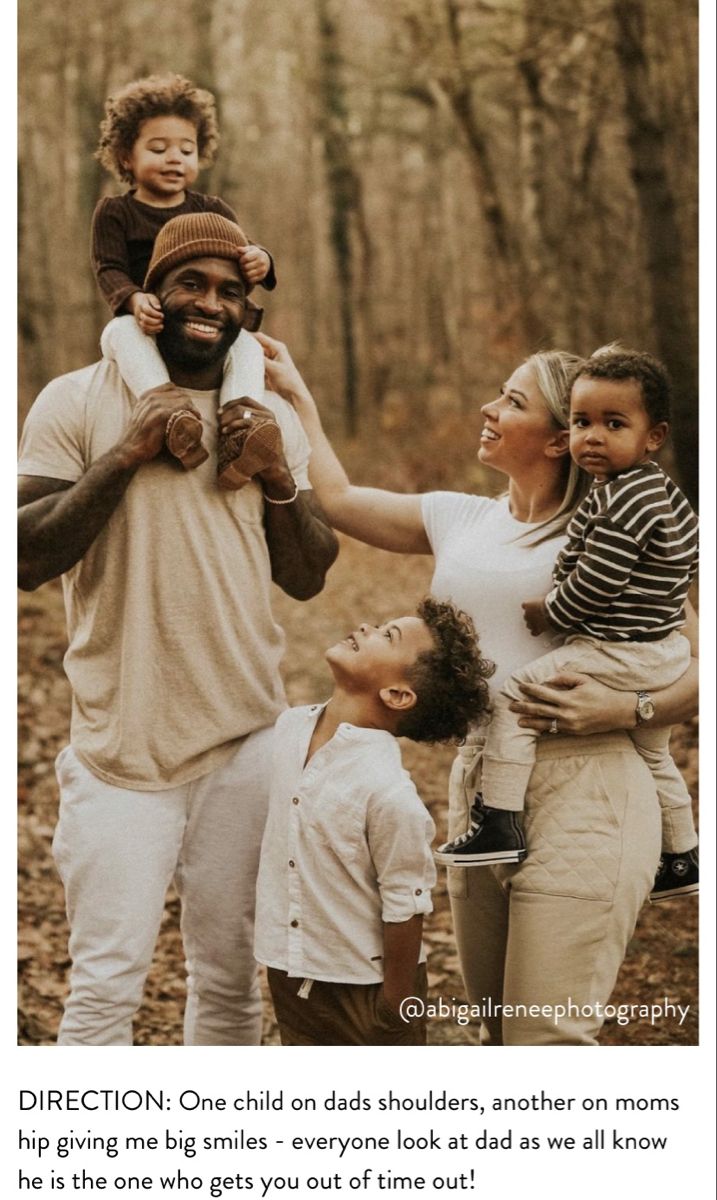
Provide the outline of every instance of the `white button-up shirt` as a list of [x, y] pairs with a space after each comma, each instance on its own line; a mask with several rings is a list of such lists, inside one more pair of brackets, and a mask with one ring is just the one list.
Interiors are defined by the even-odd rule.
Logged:
[[258, 961], [297, 977], [333, 982], [368, 984], [383, 980], [383, 922], [397, 923], [432, 910], [431, 892], [436, 876], [431, 847], [435, 827], [402, 763], [398, 743], [389, 732], [341, 724], [333, 737], [306, 762], [309, 745], [322, 706], [288, 708], [278, 719], [275, 730], [269, 810], [263, 842], [257, 888], [255, 954]]

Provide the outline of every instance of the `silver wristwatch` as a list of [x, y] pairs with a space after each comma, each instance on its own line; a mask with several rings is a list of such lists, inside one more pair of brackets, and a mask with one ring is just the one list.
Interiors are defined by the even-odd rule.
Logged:
[[637, 725], [638, 727], [648, 722], [654, 717], [655, 711], [654, 701], [651, 695], [644, 691], [637, 691], [636, 716]]

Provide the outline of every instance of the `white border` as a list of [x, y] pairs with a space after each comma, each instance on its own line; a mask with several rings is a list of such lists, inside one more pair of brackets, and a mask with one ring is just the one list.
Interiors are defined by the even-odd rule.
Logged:
[[[666, 1128], [671, 1142], [664, 1153], [599, 1153], [581, 1150], [561, 1153], [465, 1153], [391, 1156], [390, 1169], [406, 1174], [466, 1168], [469, 1160], [477, 1169], [475, 1193], [510, 1197], [529, 1190], [532, 1197], [572, 1197], [578, 1188], [584, 1198], [641, 1194], [656, 1186], [662, 1194], [709, 1194], [714, 1122], [714, 808], [714, 740], [706, 735], [701, 748], [702, 821], [706, 882], [703, 893], [701, 1006], [703, 1015], [701, 1047], [606, 1049], [592, 1055], [566, 1048], [557, 1053], [523, 1049], [476, 1055], [465, 1047], [433, 1047], [421, 1052], [368, 1048], [360, 1054], [347, 1050], [135, 1049], [130, 1056], [116, 1051], [19, 1047], [15, 1046], [14, 988], [8, 978], [1, 994], [5, 1073], [2, 1091], [6, 1152], [3, 1157], [4, 1195], [16, 1194], [13, 1184], [20, 1164], [30, 1174], [28, 1155], [17, 1153], [17, 1091], [23, 1087], [162, 1087], [177, 1094], [190, 1086], [207, 1096], [235, 1096], [250, 1090], [329, 1093], [333, 1087], [353, 1096], [359, 1089], [372, 1096], [390, 1089], [407, 1096], [448, 1089], [457, 1096], [528, 1095], [544, 1088], [550, 1095], [606, 1095], [679, 1096], [680, 1112], [635, 1121], [642, 1131]], [[702, 430], [703, 526], [707, 560], [701, 575], [702, 612], [714, 613], [715, 471], [714, 259], [715, 169], [714, 144], [715, 10], [703, 3], [701, 53], [702, 105], [701, 230]], [[252, 1118], [251, 1128], [286, 1138], [304, 1133], [395, 1133], [396, 1122], [373, 1114], [321, 1115], [293, 1115], [290, 1119]], [[344, 1162], [324, 1153], [302, 1156], [276, 1148], [263, 1155], [265, 1172], [329, 1173], [379, 1168], [385, 1160], [355, 1153]], [[11, 880], [15, 877], [14, 839], [6, 835], [4, 845], [3, 937], [8, 971], [16, 959]], [[711, 620], [703, 621], [704, 663], [702, 710], [704, 729], [714, 730], [714, 640]], [[400, 1121], [409, 1132], [481, 1131], [480, 1119], [434, 1114]], [[15, 92], [11, 11], [0, 10], [3, 56], [3, 82], [10, 98]], [[14, 318], [9, 275], [6, 270], [3, 363], [7, 370], [14, 359]], [[9, 521], [12, 471], [2, 473], [6, 495], [3, 507], [4, 561], [11, 562], [14, 538]], [[81, 1111], [53, 1120], [53, 1131], [84, 1133], [95, 1118]], [[152, 1130], [154, 1119], [129, 1116], [97, 1119], [98, 1127]], [[548, 1125], [567, 1126], [569, 1119], [537, 1113], [519, 1120], [541, 1134]], [[14, 212], [4, 209], [5, 267], [14, 257]], [[240, 1127], [237, 1118], [203, 1114], [201, 1130]], [[14, 793], [13, 736], [4, 756], [8, 799]], [[5, 633], [14, 628], [9, 580], [3, 592]], [[7, 731], [14, 728], [11, 671], [6, 668]], [[6, 156], [8, 169], [2, 194], [12, 211], [12, 145]], [[257, 1175], [256, 1160], [242, 1154], [241, 1165], [226, 1163], [227, 1175], [238, 1169]], [[32, 1113], [29, 1126], [40, 1133], [48, 1126], [44, 1114]], [[184, 1113], [177, 1125], [200, 1130], [199, 1117]], [[87, 1168], [99, 1174], [108, 1160], [92, 1155]], [[580, 1113], [570, 1128], [588, 1128]], [[365, 1194], [377, 1194], [375, 1180]]]

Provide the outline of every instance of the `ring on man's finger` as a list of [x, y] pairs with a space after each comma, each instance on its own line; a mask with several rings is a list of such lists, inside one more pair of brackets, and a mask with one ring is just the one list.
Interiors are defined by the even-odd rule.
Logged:
[[252, 414], [250, 410], [245, 409], [242, 415], [243, 419], [247, 420], [251, 420]]
[[549, 726], [548, 732], [553, 735], [559, 733], [558, 727], [558, 723], [557, 718], [553, 718]]

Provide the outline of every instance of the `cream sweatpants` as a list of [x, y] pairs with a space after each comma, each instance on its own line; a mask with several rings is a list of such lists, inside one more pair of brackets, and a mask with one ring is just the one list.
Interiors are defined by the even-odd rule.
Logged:
[[[528, 856], [522, 864], [472, 870], [448, 868], [448, 882], [459, 954], [468, 1000], [484, 1009], [491, 1003], [494, 1011], [481, 1022], [483, 1045], [595, 1045], [604, 1014], [640, 910], [652, 886], [660, 853], [660, 812], [651, 773], [624, 733], [587, 737], [541, 737], [527, 797], [525, 819]], [[480, 742], [463, 746], [450, 775], [449, 838], [465, 829], [474, 793], [481, 785]], [[496, 1005], [519, 1006], [513, 1015], [504, 1015]]]
[[132, 1045], [132, 1020], [141, 1000], [162, 918], [167, 889], [173, 878], [182, 902], [181, 928], [188, 970], [184, 1038], [187, 1045], [259, 1044], [261, 1033], [261, 999], [253, 950], [255, 886], [267, 804], [272, 727], [245, 736], [226, 763], [192, 783], [162, 791], [143, 792], [111, 786], [90, 773], [69, 745], [58, 756], [56, 767], [60, 790], [60, 813], [52, 849], [65, 889], [70, 932], [71, 986], [57, 1042], [62, 1045]]
[[[169, 382], [167, 367], [159, 352], [154, 337], [143, 334], [133, 316], [127, 315], [112, 319], [105, 327], [101, 336], [101, 349], [104, 357], [116, 363], [123, 379], [135, 397]], [[224, 373], [220, 394], [220, 406], [245, 396], [262, 403], [264, 392], [264, 356], [262, 346], [246, 330], [242, 330], [225, 358]]]
[[[690, 663], [691, 649], [688, 640], [676, 631], [662, 639], [650, 642], [608, 642], [582, 635], [573, 636], [561, 647], [535, 660], [513, 674], [494, 700], [491, 722], [486, 735], [482, 767], [482, 790], [484, 802], [492, 807], [521, 811], [535, 760], [537, 735], [534, 730], [518, 725], [519, 717], [509, 709], [510, 701], [524, 698], [519, 688], [520, 682], [543, 683], [563, 671], [582, 672], [611, 687], [623, 691], [658, 690], [670, 685], [683, 675]], [[689, 792], [669, 750], [670, 729], [644, 724], [628, 733], [653, 775], [662, 813], [662, 847], [666, 852], [680, 853], [692, 849], [697, 843]]]

